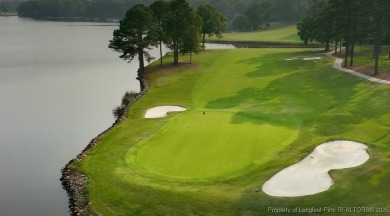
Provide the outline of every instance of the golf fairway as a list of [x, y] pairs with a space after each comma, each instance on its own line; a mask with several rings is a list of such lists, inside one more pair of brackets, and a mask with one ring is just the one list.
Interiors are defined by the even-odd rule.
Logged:
[[[129, 107], [127, 119], [102, 137], [86, 158], [75, 163], [74, 167], [88, 177], [86, 192], [91, 208], [102, 215], [232, 215], [269, 215], [269, 208], [322, 207], [357, 206], [390, 207], [390, 86], [366, 81], [332, 68], [333, 58], [323, 56], [313, 49], [236, 49], [206, 51], [192, 57], [193, 64], [183, 63], [177, 67], [167, 64], [160, 68], [157, 64], [149, 67], [146, 75], [150, 88], [147, 93]], [[335, 183], [329, 190], [313, 195], [293, 198], [273, 197], [261, 191], [262, 185], [278, 172], [305, 157], [318, 145], [333, 140], [351, 140], [367, 145], [370, 160], [358, 167], [339, 170], [331, 170], [329, 174]], [[159, 106], [183, 106], [186, 111], [169, 113], [166, 117], [147, 120], [144, 116], [148, 109]], [[301, 59], [322, 56], [319, 60], [305, 61]], [[171, 62], [172, 56], [168, 54], [163, 62]], [[181, 60], [188, 62], [190, 56], [180, 56]], [[290, 62], [284, 59], [298, 58]]]

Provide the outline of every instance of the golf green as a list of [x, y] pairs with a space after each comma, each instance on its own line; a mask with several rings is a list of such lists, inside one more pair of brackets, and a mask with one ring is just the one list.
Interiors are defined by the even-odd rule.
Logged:
[[[258, 165], [262, 164], [274, 156], [276, 152], [292, 142], [297, 136], [299, 130], [291, 130], [285, 127], [268, 124], [257, 125], [252, 123], [247, 123], [239, 124], [230, 122], [235, 113], [223, 111], [207, 111], [204, 116], [203, 113], [198, 111], [192, 111], [174, 116], [171, 121], [163, 127], [151, 138], [145, 141], [140, 144], [140, 150], [132, 154], [130, 161], [135, 161], [136, 164], [148, 171], [163, 176], [185, 180], [204, 180], [208, 178], [213, 178], [224, 177], [245, 172], [247, 168], [254, 164]], [[242, 118], [248, 118], [243, 115]]]
[[[195, 83], [192, 93], [193, 106], [189, 110], [174, 117], [163, 127], [152, 136], [139, 144], [137, 149], [131, 149], [127, 160], [130, 166], [133, 162], [137, 167], [154, 174], [172, 179], [188, 181], [204, 181], [212, 179], [223, 179], [245, 173], [251, 170], [254, 164], [260, 165], [270, 159], [281, 149], [294, 141], [299, 131], [299, 121], [295, 122], [293, 128], [274, 124], [266, 120], [260, 124], [253, 121], [259, 117], [266, 117], [269, 113], [269, 108], [265, 109], [256, 99], [257, 92], [268, 85], [270, 81], [288, 75], [286, 74], [277, 74], [262, 78], [248, 77], [248, 73], [255, 68], [245, 62], [232, 63], [225, 63], [226, 59], [233, 59], [241, 51], [243, 56], [252, 53], [258, 53], [248, 50], [232, 50], [223, 52], [219, 51], [221, 55], [219, 59], [214, 59], [212, 66], [201, 70], [202, 74]], [[241, 96], [235, 95], [242, 90], [243, 84], [247, 88], [254, 88], [246, 94]]]

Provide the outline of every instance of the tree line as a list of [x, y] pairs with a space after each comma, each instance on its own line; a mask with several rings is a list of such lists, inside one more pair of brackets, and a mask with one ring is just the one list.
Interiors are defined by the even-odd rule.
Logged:
[[21, 2], [22, 0], [18, 1], [4, 0], [2, 1], [0, 1], [0, 13], [3, 13], [16, 12], [17, 8]]
[[160, 66], [162, 66], [162, 52], [161, 47], [163, 43], [173, 50], [173, 61], [174, 65], [179, 65], [179, 54], [190, 53], [190, 64], [192, 60], [192, 53], [197, 53], [201, 48], [201, 41], [204, 47], [204, 42], [206, 35], [210, 36], [214, 35], [221, 36], [227, 26], [225, 18], [210, 5], [200, 5], [196, 11], [186, 0], [175, 0], [169, 1], [159, 0], [152, 3], [149, 7], [142, 4], [137, 4], [127, 11], [125, 17], [120, 22], [119, 28], [113, 31], [113, 39], [109, 41], [109, 48], [121, 54], [119, 57], [130, 62], [138, 57], [139, 67], [137, 74], [137, 80], [139, 80], [141, 91], [146, 88], [143, 81], [145, 68], [145, 57], [148, 62], [152, 59], [148, 51], [155, 46], [160, 46]]
[[17, 10], [19, 17], [40, 18], [56, 18], [58, 17], [65, 18], [69, 17], [74, 18], [88, 18], [111, 19], [121, 19], [126, 12], [126, 8], [130, 8], [134, 3], [133, 1], [111, 0], [44, 0], [30, 0], [24, 2], [20, 4]]
[[[348, 61], [350, 66], [353, 66], [354, 60], [355, 44], [369, 43], [374, 46], [373, 58], [375, 62], [374, 75], [378, 75], [378, 66], [380, 51], [380, 46], [384, 44], [390, 44], [390, 1], [386, 0], [319, 0], [310, 8], [310, 13], [306, 16], [297, 24], [298, 34], [305, 44], [312, 41], [324, 42], [326, 51], [330, 50], [330, 42], [334, 43], [335, 55], [339, 47], [341, 55], [341, 47], [345, 45], [344, 63], [344, 67], [348, 67]], [[389, 60], [390, 58], [390, 50], [389, 52]]]
[[[268, 22], [275, 22], [294, 23], [300, 20], [306, 13], [315, 0], [187, 0], [190, 6], [196, 8], [202, 5], [207, 4], [213, 7], [223, 15], [229, 24], [231, 30], [240, 31], [256, 30], [266, 27]], [[122, 19], [128, 9], [137, 4], [149, 5], [155, 0], [63, 0], [29, 0], [20, 4], [18, 12], [21, 17], [41, 18], [64, 17], [74, 17], [108, 19]]]
[[269, 22], [295, 23], [305, 16], [305, 15], [314, 1], [310, 0], [274, 0], [276, 1], [268, 0], [262, 1], [253, 1], [249, 4], [248, 4], [246, 9], [240, 13], [236, 15], [232, 22], [232, 30], [239, 31], [255, 31], [269, 27]]

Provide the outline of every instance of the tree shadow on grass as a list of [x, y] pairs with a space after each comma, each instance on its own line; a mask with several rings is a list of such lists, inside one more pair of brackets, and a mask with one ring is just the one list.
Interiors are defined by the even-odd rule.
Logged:
[[[356, 94], [344, 101], [340, 101], [340, 104], [336, 106], [324, 113], [318, 115], [310, 121], [317, 134], [324, 136], [330, 136], [344, 133], [353, 128], [353, 126], [369, 121], [377, 121], [384, 115], [389, 114], [390, 108], [390, 92], [388, 88], [377, 88], [377, 84], [365, 81], [365, 85]], [[390, 122], [382, 122], [374, 125], [379, 127], [377, 128], [383, 127], [379, 131], [372, 128], [369, 130], [373, 130], [370, 135], [374, 135], [375, 134], [380, 137], [390, 132]], [[355, 132], [359, 134], [359, 131]]]
[[[264, 166], [261, 166], [256, 172], [251, 174], [254, 182], [258, 182], [258, 185], [254, 185], [244, 192], [235, 204], [238, 207], [235, 213], [238, 215], [244, 212], [249, 215], [269, 212], [268, 207], [274, 208], [283, 207], [292, 209], [297, 206], [305, 208], [327, 205], [337, 202], [341, 205], [347, 205], [350, 200], [361, 204], [373, 202], [384, 194], [378, 192], [384, 188], [389, 179], [384, 176], [379, 180], [382, 185], [374, 185], [370, 184], [366, 186], [367, 182], [372, 181], [372, 177], [375, 167], [381, 167], [389, 163], [379, 159], [380, 164], [376, 163], [378, 159], [385, 156], [378, 156], [379, 152], [388, 150], [388, 143], [390, 131], [390, 122], [385, 120], [372, 125], [372, 132], [380, 128], [387, 128], [378, 133], [370, 134], [364, 141], [370, 144], [376, 144], [373, 146], [370, 145], [371, 151], [380, 145], [382, 150], [375, 150], [373, 157], [370, 161], [375, 160], [374, 165], [365, 165], [365, 170], [356, 172], [352, 171], [345, 171], [352, 174], [352, 180], [358, 180], [352, 185], [359, 191], [359, 196], [353, 195], [347, 190], [340, 190], [340, 182], [330, 190], [316, 195], [290, 198], [267, 196], [261, 189], [264, 182], [281, 169], [294, 163], [285, 162], [291, 160], [291, 156], [296, 157], [297, 153], [290, 154], [284, 151], [285, 159], [277, 157]], [[320, 112], [315, 113], [311, 116], [298, 116], [304, 119], [305, 123], [314, 129], [314, 133], [328, 138], [332, 137], [336, 138], [341, 137], [349, 130], [353, 129], [353, 125], [362, 123], [369, 120], [377, 120], [384, 115], [388, 115], [390, 110], [390, 88], [382, 86], [380, 87], [375, 87], [376, 84], [365, 81], [359, 85], [347, 86], [354, 89], [355, 94], [350, 93], [336, 100], [337, 104], [322, 113]], [[316, 143], [298, 143], [301, 147], [315, 144]], [[363, 194], [371, 194], [363, 200], [359, 198]], [[293, 152], [304, 152], [294, 148]], [[347, 91], [346, 87], [338, 90]], [[378, 193], [369, 193], [376, 190]], [[354, 133], [359, 134], [360, 130]], [[333, 91], [327, 91], [329, 94]], [[343, 176], [347, 177], [348, 173]], [[366, 175], [369, 171], [370, 175]]]
[[[240, 61], [242, 63], [256, 64], [257, 69], [246, 74], [248, 78], [284, 75], [271, 81], [265, 88], [257, 88], [253, 87], [241, 89], [235, 96], [209, 101], [206, 105], [206, 109], [234, 109], [241, 110], [232, 117], [231, 122], [235, 124], [249, 123], [258, 124], [271, 124], [295, 129], [301, 122], [313, 126], [319, 135], [332, 136], [344, 133], [354, 125], [374, 118], [378, 118], [390, 110], [390, 97], [388, 89], [377, 89], [375, 84], [363, 81], [348, 74], [344, 74], [324, 65], [332, 63], [327, 59], [323, 59], [319, 62], [311, 61], [303, 61], [296, 63], [280, 63], [280, 59], [285, 58], [286, 53], [265, 55], [261, 58], [253, 58]], [[372, 108], [372, 113], [366, 110]]]
[[[311, 51], [303, 51], [296, 53], [276, 53], [263, 55], [259, 57], [256, 57], [237, 61], [236, 63], [241, 64], [252, 65], [256, 65], [256, 70], [248, 72], [246, 76], [250, 78], [255, 77], [264, 77], [271, 76], [277, 74], [291, 73], [291, 71], [298, 71], [304, 69], [307, 62], [302, 60], [303, 57], [313, 56], [314, 55], [319, 56]], [[299, 58], [299, 59], [288, 61], [289, 58]]]
[[[371, 124], [373, 132], [381, 128], [381, 132], [368, 135], [366, 139], [368, 143], [381, 143], [388, 146], [390, 130], [390, 121], [386, 121], [390, 112], [390, 87], [383, 85], [361, 80], [348, 74], [333, 70], [330, 66], [326, 68], [315, 62], [309, 63], [302, 70], [274, 80], [264, 89], [243, 89], [233, 97], [237, 103], [234, 105], [230, 104], [229, 107], [242, 107], [242, 111], [235, 114], [232, 119], [232, 123], [241, 123], [250, 122], [256, 124], [278, 124], [286, 126], [286, 122], [293, 119], [302, 123], [316, 134], [325, 138], [339, 138], [351, 130], [355, 130], [355, 125], [369, 121], [375, 121]], [[262, 184], [277, 171], [287, 165], [285, 161], [292, 159], [287, 156], [286, 160], [278, 158], [269, 162], [266, 166], [262, 166], [254, 173], [249, 174], [245, 179], [252, 177], [252, 181], [258, 183], [244, 192], [234, 205], [238, 207], [234, 213], [237, 215], [244, 214], [248, 215], [269, 214], [269, 208], [287, 207], [291, 209], [298, 206], [303, 207], [322, 207], [324, 203], [328, 205], [336, 202], [346, 206], [350, 200], [362, 204], [360, 197], [345, 191], [331, 190], [317, 195], [291, 198], [273, 197], [267, 195], [261, 191]], [[367, 194], [374, 188], [370, 183], [370, 187], [365, 187], [371, 176], [355, 174], [359, 178], [363, 178], [358, 184], [357, 188], [364, 191], [358, 194]], [[208, 107], [216, 109], [223, 106], [225, 101], [229, 101], [229, 97], [208, 102]], [[250, 77], [263, 77], [267, 73], [262, 71], [262, 66], [269, 64], [263, 61], [258, 67], [259, 72], [251, 72]], [[381, 193], [372, 193], [362, 202], [369, 203], [381, 197]], [[242, 106], [243, 102], [249, 100], [254, 100], [251, 107]], [[243, 115], [248, 115], [247, 119], [239, 117]], [[360, 130], [352, 133], [359, 134]], [[304, 146], [311, 145], [304, 142]], [[375, 187], [379, 191], [381, 187]]]

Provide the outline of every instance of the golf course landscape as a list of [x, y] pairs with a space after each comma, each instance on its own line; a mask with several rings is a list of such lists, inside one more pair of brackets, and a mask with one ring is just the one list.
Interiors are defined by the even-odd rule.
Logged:
[[288, 47], [293, 48], [306, 48], [310, 47], [313, 48], [317, 48], [322, 45], [317, 42], [313, 42], [307, 45], [304, 45], [297, 34], [297, 30], [296, 25], [289, 25], [275, 24], [270, 27], [265, 29], [255, 31], [247, 32], [232, 32], [224, 33], [222, 38], [219, 38], [216, 36], [209, 37], [205, 39], [210, 43], [232, 44], [237, 47], [244, 48], [271, 48], [269, 47], [277, 48], [275, 47], [284, 48]]
[[[296, 43], [301, 43], [300, 39], [296, 32], [296, 25], [284, 25], [280, 26], [276, 25], [274, 28], [264, 29], [265, 30], [260, 30], [253, 32], [235, 32], [225, 33], [221, 39], [223, 41], [244, 41], [263, 42]], [[219, 39], [215, 36], [208, 39], [215, 40]]]
[[[319, 49], [249, 49], [209, 50], [193, 57], [193, 64], [188, 64], [189, 56], [180, 57], [183, 62], [178, 68], [166, 63], [161, 69], [156, 63], [148, 67], [147, 77], [150, 87], [147, 93], [129, 107], [126, 120], [104, 135], [86, 158], [72, 165], [88, 177], [86, 193], [92, 210], [102, 215], [270, 215], [300, 207], [299, 215], [309, 214], [314, 208], [321, 209], [322, 213], [335, 209], [332, 215], [347, 215], [338, 208], [347, 207], [370, 207], [370, 215], [383, 215], [390, 207], [390, 85], [370, 82], [332, 68], [334, 59], [318, 53]], [[314, 195], [295, 197], [275, 197], [268, 195], [261, 190], [263, 184], [282, 169], [303, 159], [321, 143], [339, 139], [356, 141], [367, 145], [370, 158], [366, 163], [356, 167], [329, 171], [335, 183], [329, 190]], [[143, 117], [150, 107], [173, 105], [184, 107], [186, 111], [169, 113], [167, 117], [150, 119]], [[321, 57], [321, 59], [304, 61], [304, 57]], [[172, 57], [169, 53], [163, 60], [167, 63]], [[367, 215], [366, 211], [356, 213], [352, 215]], [[288, 58], [299, 58], [289, 62]]]

